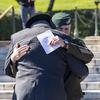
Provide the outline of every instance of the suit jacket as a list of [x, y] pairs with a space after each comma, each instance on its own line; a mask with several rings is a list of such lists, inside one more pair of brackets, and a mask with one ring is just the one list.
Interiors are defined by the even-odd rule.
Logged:
[[82, 100], [80, 99], [84, 96], [83, 95], [80, 83], [80, 79], [78, 78], [74, 75], [72, 74], [74, 73], [70, 73], [69, 77], [67, 77], [67, 79], [65, 81], [65, 90], [67, 94], [67, 99], [65, 100]]
[[[30, 29], [26, 29], [16, 33], [11, 37], [11, 43], [7, 58], [6, 59], [5, 66], [5, 70], [6, 74], [10, 76], [15, 77], [10, 64], [10, 55], [12, 54], [13, 50], [14, 47], [16, 43], [20, 43], [20, 45], [27, 44], [31, 47], [31, 49], [28, 53], [28, 54], [21, 58], [16, 64], [16, 70], [18, 70], [16, 74], [16, 81], [15, 92], [15, 96], [17, 93], [17, 98], [19, 98], [21, 100], [35, 100], [32, 98], [35, 98], [37, 100], [65, 100], [66, 96], [64, 90], [63, 77], [64, 75], [65, 71], [65, 67], [69, 73], [69, 69], [67, 67], [68, 65], [68, 63], [66, 61], [67, 57], [65, 58], [66, 53], [67, 54], [65, 49], [61, 48], [58, 49], [54, 52], [47, 56], [44, 51], [36, 37], [39, 34], [45, 32], [45, 31], [51, 29], [49, 28], [41, 26], [40, 26]], [[55, 79], [58, 79], [58, 75], [62, 81], [60, 82], [59, 80], [56, 82], [52, 82], [55, 81], [51, 78], [55, 77]], [[56, 88], [57, 84], [59, 83], [62, 87]], [[62, 36], [58, 31], [56, 34], [54, 33], [55, 35]], [[57, 91], [55, 90], [59, 89], [60, 93]], [[48, 87], [50, 87], [50, 85], [51, 87], [49, 91]], [[47, 87], [44, 86], [44, 82], [45, 84]], [[41, 96], [37, 96], [37, 94], [39, 95]], [[48, 58], [49, 55], [49, 60]], [[44, 80], [47, 79], [49, 80]], [[39, 83], [39, 88], [38, 86]], [[54, 85], [55, 84], [56, 84], [56, 86]], [[45, 87], [44, 89], [42, 88]], [[23, 92], [21, 91], [24, 90]], [[75, 57], [74, 59], [76, 59]], [[49, 76], [48, 74], [49, 72]], [[56, 72], [56, 76], [55, 74]], [[50, 77], [50, 81], [49, 79]], [[23, 84], [24, 82], [24, 86]], [[43, 91], [43, 95], [42, 93]], [[78, 60], [77, 61], [78, 63]], [[47, 72], [44, 72], [45, 71]], [[28, 84], [25, 84], [26, 83]], [[36, 91], [38, 92], [35, 92]], [[53, 91], [55, 92], [52, 92]], [[52, 95], [54, 96], [51, 96]], [[15, 97], [16, 99], [16, 96]]]
[[66, 100], [66, 95], [64, 87], [64, 82], [63, 77], [65, 72], [66, 64], [64, 60], [63, 61], [64, 57], [61, 53], [61, 49], [64, 52], [61, 47], [56, 50], [53, 52], [47, 55], [40, 44], [36, 36], [41, 33], [45, 32], [46, 30], [50, 30], [50, 28], [46, 26], [46, 27], [42, 25], [40, 26], [36, 26], [30, 29], [26, 29], [18, 32], [12, 35], [11, 38], [11, 43], [9, 51], [6, 59], [5, 66], [5, 71], [7, 75], [12, 76], [13, 76], [13, 73], [10, 64], [10, 55], [12, 54], [13, 50], [14, 47], [16, 43], [19, 43], [20, 45], [27, 44], [30, 46], [30, 51], [27, 52], [27, 54], [17, 61], [16, 69], [17, 69], [16, 77], [16, 82], [14, 96], [13, 96], [15, 100]]
[[68, 64], [69, 68], [72, 72], [73, 74], [77, 76], [77, 77], [82, 79], [82, 80], [89, 74], [88, 67], [87, 68], [86, 63], [88, 63], [92, 60], [93, 56], [94, 56], [92, 52], [88, 49], [83, 41], [79, 39], [74, 39], [69, 36], [62, 33], [63, 34], [59, 34], [59, 30], [57, 33], [57, 30], [54, 30], [53, 33], [54, 33], [60, 37], [65, 41], [67, 41], [67, 45], [68, 45], [70, 46], [66, 49], [64, 50], [66, 50], [65, 59]]
[[67, 95], [67, 100], [81, 100], [81, 99], [84, 95], [81, 88], [80, 82], [82, 81], [88, 76], [89, 72], [88, 67], [87, 68], [86, 63], [88, 63], [92, 60], [93, 56], [94, 56], [92, 52], [88, 49], [83, 41], [79, 39], [74, 39], [70, 40], [69, 44], [69, 48], [67, 49], [67, 53], [69, 53], [65, 56], [67, 56], [66, 60], [67, 59], [68, 66], [70, 70], [70, 71], [69, 75], [67, 71], [67, 73], [65, 73], [64, 80], [65, 84], [65, 88]]
[[[82, 61], [74, 57], [69, 53], [68, 52], [66, 56], [65, 54], [66, 61], [68, 65], [64, 76], [65, 90], [67, 94], [67, 100], [82, 100], [80, 99], [84, 96], [83, 95], [81, 87], [80, 82], [87, 77], [89, 73], [88, 68]], [[68, 70], [69, 67], [69, 72]]]
[[[62, 33], [62, 35], [57, 33], [59, 33], [58, 31], [56, 34], [61, 37], [64, 41], [67, 41], [67, 45], [69, 45], [69, 48], [66, 49], [65, 62], [67, 62], [67, 66], [68, 65], [64, 76], [65, 88], [65, 90], [67, 94], [67, 100], [80, 100], [83, 96], [82, 90], [81, 87], [80, 82], [88, 76], [89, 72], [88, 68], [85, 64], [90, 62], [91, 61], [93, 57], [93, 53], [88, 49], [83, 41], [79, 39], [74, 39], [69, 36], [66, 35]], [[56, 33], [56, 30], [55, 31]]]

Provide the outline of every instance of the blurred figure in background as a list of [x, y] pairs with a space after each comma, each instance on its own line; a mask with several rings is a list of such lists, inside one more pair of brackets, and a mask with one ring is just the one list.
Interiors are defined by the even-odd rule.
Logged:
[[16, 0], [20, 6], [21, 10], [21, 17], [22, 23], [22, 27], [25, 28], [25, 25], [27, 21], [30, 17], [32, 17], [35, 12], [35, 0]]

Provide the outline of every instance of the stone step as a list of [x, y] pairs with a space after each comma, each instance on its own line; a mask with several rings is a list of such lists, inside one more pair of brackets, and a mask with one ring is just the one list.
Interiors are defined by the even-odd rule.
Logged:
[[[92, 74], [100, 74], [100, 66], [96, 67], [98, 66], [92, 66], [94, 67], [88, 66], [89, 70], [89, 73]], [[1, 67], [0, 71], [0, 75], [3, 75], [4, 73], [4, 67]]]
[[100, 51], [98, 52], [93, 52], [94, 56], [94, 58], [100, 58]]
[[11, 100], [13, 91], [13, 88], [15, 84], [15, 82], [1, 82], [0, 85], [0, 100], [4, 100], [2, 99], [7, 100]]
[[100, 65], [93, 65], [89, 64], [91, 65], [87, 64], [88, 68], [91, 68], [89, 69], [94, 68], [95, 69], [96, 68], [100, 68]]
[[10, 43], [10, 41], [0, 41], [0, 47], [8, 47]]
[[13, 90], [0, 90], [0, 100], [4, 99], [5, 100], [11, 100], [12, 96]]
[[[100, 100], [100, 90], [87, 89], [82, 89], [84, 93], [85, 92], [84, 98], [81, 100]], [[10, 90], [0, 90], [0, 100], [4, 99], [5, 100], [11, 100], [13, 91], [13, 88], [12, 90], [8, 89]], [[13, 82], [12, 85], [14, 84]], [[6, 85], [7, 85], [7, 84], [6, 83]]]
[[100, 44], [98, 45], [85, 45], [93, 52], [100, 52]]
[[0, 85], [0, 91], [6, 90], [5, 91], [9, 90], [13, 90], [15, 83], [16, 82], [1, 82]]
[[[92, 73], [96, 74], [100, 74], [100, 63], [99, 65], [100, 61], [99, 62], [100, 59], [96, 59], [98, 60], [93, 60], [89, 63], [87, 65], [89, 69], [90, 75]], [[0, 59], [0, 75], [3, 75], [4, 73], [4, 61], [1, 61]]]
[[84, 40], [85, 43], [91, 45], [100, 44], [100, 36], [87, 36]]
[[[81, 86], [83, 90], [88, 90], [86, 89], [91, 90], [100, 90], [100, 82], [81, 82]], [[0, 91], [4, 91], [11, 90], [9, 91], [13, 90], [15, 83], [13, 82], [11, 83], [7, 82], [9, 83], [5, 82], [7, 83], [0, 83]]]
[[[80, 100], [100, 100], [100, 98], [89, 98], [91, 99], [87, 98], [88, 99], [84, 98]], [[91, 93], [91, 95], [92, 95], [92, 94]]]
[[[81, 100], [100, 100], [100, 94], [97, 90], [97, 93], [96, 91], [92, 91], [88, 90], [89, 91], [85, 91], [85, 95], [84, 96]], [[0, 94], [0, 100], [11, 100], [12, 96], [12, 93], [3, 93], [5, 94]]]
[[[93, 90], [100, 90], [100, 82], [96, 82], [90, 81], [92, 82], [85, 81], [81, 82], [81, 85], [82, 89], [88, 90], [86, 89]], [[0, 83], [0, 91], [7, 90], [5, 91], [9, 90], [13, 90], [13, 88], [15, 84], [15, 82], [4, 82]]]
[[12, 100], [10, 99], [0, 99], [1, 100]]
[[100, 58], [93, 58], [91, 62], [86, 65], [88, 66], [99, 66], [100, 64]]
[[[89, 84], [91, 86], [87, 86], [87, 89], [85, 88], [82, 88], [83, 92], [85, 92], [85, 95], [83, 99], [81, 100], [100, 100], [100, 95], [99, 97], [100, 93], [100, 89], [99, 90], [97, 86], [96, 89], [97, 87], [97, 90], [89, 87], [92, 87], [93, 83], [95, 86], [95, 84], [99, 84], [100, 82], [93, 82], [95, 83], [91, 82], [82, 82], [81, 85], [83, 85], [85, 87], [85, 84]], [[0, 88], [1, 88], [0, 93], [0, 100], [2, 99], [7, 100], [11, 100], [12, 95], [13, 91], [13, 87], [15, 83], [13, 82], [8, 82], [10, 83], [4, 82], [6, 83], [1, 82], [3, 83], [0, 83], [1, 87]], [[100, 85], [98, 86], [100, 87]], [[90, 89], [89, 90], [89, 88], [90, 88]]]
[[[82, 91], [86, 93], [85, 94], [83, 98], [80, 100], [100, 100], [100, 90], [84, 90]], [[12, 96], [13, 90], [8, 90], [6, 91], [5, 89], [4, 91], [0, 91], [0, 100], [11, 100]]]
[[[91, 67], [94, 66], [100, 66], [100, 58], [93, 58], [91, 62], [86, 65], [89, 66]], [[5, 58], [4, 60], [0, 59], [0, 67], [2, 67], [3, 68], [5, 62]], [[1, 69], [2, 68], [0, 68], [0, 69]]]
[[85, 94], [83, 98], [81, 99], [84, 100], [100, 100], [100, 90], [84, 90], [82, 91], [86, 93]]
[[100, 82], [81, 82], [82, 91], [83, 90], [100, 90]]
[[98, 68], [89, 68], [89, 74], [100, 74], [100, 67]]
[[[92, 90], [100, 90], [100, 82], [96, 82], [90, 81], [92, 82], [84, 81], [80, 83], [82, 84], [81, 85], [82, 89], [86, 89], [85, 90], [87, 89]], [[13, 88], [15, 84], [15, 82], [4, 82], [0, 83], [0, 91], [7, 90], [13, 90]]]
[[[100, 74], [89, 74], [85, 79], [84, 81], [88, 81], [89, 82], [93, 81], [96, 82], [100, 81]], [[15, 82], [15, 79], [10, 77], [6, 75], [1, 75], [0, 78], [0, 82]]]
[[100, 82], [100, 74], [90, 74], [82, 81], [87, 82]]
[[6, 75], [0, 75], [0, 83], [3, 82], [15, 82], [15, 79]]

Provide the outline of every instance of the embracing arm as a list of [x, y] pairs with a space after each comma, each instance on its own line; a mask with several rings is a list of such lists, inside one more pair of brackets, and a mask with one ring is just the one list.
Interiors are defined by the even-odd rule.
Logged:
[[[67, 52], [72, 54], [74, 56], [86, 63], [89, 63], [92, 59], [94, 55], [93, 54], [86, 46], [84, 42], [81, 40], [76, 40], [79, 41], [80, 43], [68, 43], [67, 46], [68, 44]], [[80, 41], [81, 41], [82, 42], [80, 42]]]
[[81, 60], [86, 63], [88, 63], [92, 60], [93, 56], [94, 56], [92, 52], [88, 49], [83, 41], [79, 39], [74, 39], [66, 35], [65, 34], [63, 38], [62, 36], [61, 38], [62, 34], [58, 35], [56, 34], [50, 43], [52, 45], [56, 45], [54, 44], [59, 43], [61, 47], [65, 48], [67, 52], [68, 53], [72, 54], [72, 55], [80, 60]]
[[12, 68], [15, 68], [15, 65], [13, 65], [11, 59], [10, 60], [11, 55], [13, 52], [13, 44], [11, 43], [9, 47], [10, 47], [10, 48], [7, 55], [5, 62], [4, 71], [5, 69], [5, 74], [12, 77], [15, 77], [13, 72], [16, 72], [14, 71], [16, 70], [13, 71]]
[[14, 47], [13, 43], [11, 43], [10, 48], [8, 54], [6, 58], [5, 65], [5, 72], [8, 76], [15, 77], [16, 76], [17, 68], [17, 64], [18, 60], [26, 54], [29, 48], [29, 46], [27, 45], [23, 45], [21, 47], [19, 43], [17, 43]]

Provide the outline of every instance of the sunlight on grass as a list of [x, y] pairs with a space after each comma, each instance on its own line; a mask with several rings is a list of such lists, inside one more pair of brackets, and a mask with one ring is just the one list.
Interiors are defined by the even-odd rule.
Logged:
[[18, 12], [19, 12], [19, 6], [15, 0], [0, 0], [0, 10], [5, 10], [11, 6], [12, 4], [15, 8], [15, 11]]
[[[94, 3], [95, 0], [55, 0], [55, 4], [54, 5], [53, 10], [68, 10], [75, 9], [75, 7], [78, 7], [78, 9], [92, 9], [96, 8], [96, 5]], [[16, 12], [17, 13], [19, 13], [20, 7], [16, 1], [17, 0], [0, 0], [0, 10], [6, 10], [10, 5], [14, 5]], [[41, 11], [45, 12], [47, 10], [48, 6], [50, 0], [36, 0], [35, 5], [36, 12], [37, 11]], [[100, 9], [100, 4], [99, 7]]]
[[36, 4], [35, 2], [36, 6], [36, 11], [46, 11], [49, 3], [49, 0], [36, 0]]

